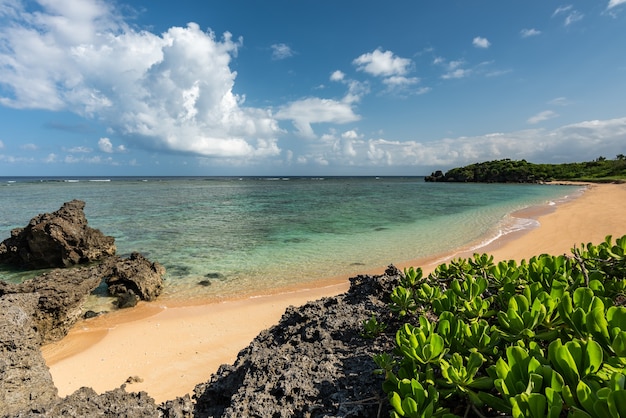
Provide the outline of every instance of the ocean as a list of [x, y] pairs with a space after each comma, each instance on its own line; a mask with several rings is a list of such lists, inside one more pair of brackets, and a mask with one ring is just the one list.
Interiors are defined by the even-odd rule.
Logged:
[[[527, 207], [551, 205], [582, 192], [580, 187], [557, 185], [425, 183], [423, 177], [206, 177], [16, 178], [0, 177], [0, 240], [7, 238], [13, 228], [25, 226], [36, 214], [58, 210], [65, 201], [79, 199], [86, 202], [85, 212], [90, 226], [114, 237], [118, 254], [125, 256], [135, 251], [167, 267], [165, 297], [184, 299], [200, 298], [217, 300], [271, 293], [283, 288], [313, 285], [319, 280], [337, 276], [362, 274], [395, 263], [447, 254], [459, 248], [473, 248], [479, 252], [481, 246], [511, 232], [537, 226], [536, 220], [515, 217], [511, 214]], [[33, 272], [19, 272], [0, 266], [0, 279], [16, 282], [33, 276]], [[111, 304], [100, 293], [91, 304]]]

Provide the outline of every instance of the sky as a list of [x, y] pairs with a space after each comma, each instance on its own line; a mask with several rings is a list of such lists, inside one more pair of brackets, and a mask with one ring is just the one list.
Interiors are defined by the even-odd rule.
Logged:
[[553, 0], [376, 0], [183, 0], [176, 2], [161, 0], [0, 0], [0, 176], [323, 175], [422, 175], [482, 161], [508, 158], [540, 163], [590, 161], [602, 156], [610, 159], [626, 152], [626, 0], [563, 1]]

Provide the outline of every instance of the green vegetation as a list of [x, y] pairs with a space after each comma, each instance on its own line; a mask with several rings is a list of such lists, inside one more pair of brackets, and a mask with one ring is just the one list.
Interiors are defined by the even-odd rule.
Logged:
[[[486, 417], [501, 416], [516, 417], [572, 417], [577, 418], [626, 417], [626, 265], [626, 235], [613, 242], [609, 235], [600, 245], [588, 244], [573, 248], [570, 255], [553, 256], [544, 254], [519, 263], [512, 261], [495, 262], [492, 256], [475, 254], [472, 258], [454, 260], [439, 266], [425, 278], [421, 269], [406, 269], [399, 285], [390, 294], [388, 327], [395, 334], [394, 352], [378, 354], [374, 359], [379, 368], [376, 372], [385, 375], [383, 387], [389, 398], [391, 417], [448, 417], [463, 416]], [[371, 338], [384, 331], [377, 319], [363, 325], [376, 332], [367, 332]]]
[[452, 169], [445, 173], [437, 172], [427, 177], [426, 181], [480, 182], [491, 182], [530, 183], [560, 180], [575, 181], [602, 182], [626, 181], [626, 157], [622, 153], [612, 160], [602, 157], [590, 162], [558, 164], [535, 164], [522, 160], [517, 161], [508, 159], [479, 163]]

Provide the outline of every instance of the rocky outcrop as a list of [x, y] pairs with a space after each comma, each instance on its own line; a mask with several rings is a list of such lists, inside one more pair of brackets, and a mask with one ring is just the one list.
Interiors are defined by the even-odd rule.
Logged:
[[26, 227], [14, 229], [11, 233], [11, 237], [0, 243], [0, 263], [8, 264], [27, 269], [35, 269], [65, 267], [95, 261], [115, 254], [116, 250], [113, 237], [104, 235], [101, 231], [89, 227], [84, 212], [85, 202], [78, 200], [73, 200], [64, 204], [58, 211], [39, 215], [32, 219]]
[[132, 293], [142, 300], [149, 301], [155, 300], [161, 293], [163, 289], [163, 276], [165, 273], [165, 269], [160, 263], [151, 262], [138, 253], [132, 253], [129, 259], [117, 261], [106, 278], [106, 282], [108, 286], [108, 290], [111, 295], [122, 295]]
[[82, 316], [82, 308], [90, 293], [98, 287], [103, 279], [99, 266], [88, 268], [56, 269], [19, 284], [11, 284], [0, 281], [0, 295], [17, 294], [30, 294], [37, 295], [37, 303], [36, 308], [32, 315], [34, 323], [43, 343], [55, 341], [65, 336], [73, 324], [77, 322]]
[[35, 330], [35, 324], [33, 316], [37, 308], [38, 300], [38, 294], [21, 294], [19, 295], [7, 295], [0, 297], [0, 416], [12, 416], [24, 411], [41, 411], [57, 400], [57, 390], [40, 351], [41, 338]]
[[125, 279], [115, 288], [118, 292], [124, 289], [134, 292], [132, 297], [138, 297], [144, 300], [154, 300], [161, 292], [163, 288], [163, 276], [166, 270], [160, 264], [150, 262], [139, 254], [135, 254], [129, 258], [111, 257], [97, 265], [64, 269], [55, 269], [19, 284], [12, 284], [0, 281], [0, 296], [7, 294], [38, 294], [37, 308], [33, 314], [34, 322], [44, 344], [64, 337], [72, 326], [83, 317], [83, 305], [91, 293], [102, 283], [113, 277], [121, 277]]
[[383, 335], [373, 340], [362, 337], [363, 321], [376, 314], [379, 319], [389, 320], [388, 299], [392, 287], [398, 284], [399, 272], [391, 266], [383, 276], [361, 276], [351, 279], [352, 284], [349, 292], [338, 297], [321, 299], [298, 308], [289, 308], [277, 326], [263, 332], [245, 349], [241, 351], [234, 365], [223, 365], [210, 381], [195, 388], [195, 417], [378, 417], [387, 402], [382, 386], [383, 377], [372, 374], [376, 366], [372, 359], [373, 354], [391, 350], [393, 336]]

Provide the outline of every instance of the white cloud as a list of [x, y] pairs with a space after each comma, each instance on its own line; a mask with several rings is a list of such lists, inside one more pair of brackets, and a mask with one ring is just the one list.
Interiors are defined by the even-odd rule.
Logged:
[[345, 76], [345, 75], [342, 71], [338, 70], [336, 70], [331, 74], [330, 79], [332, 81], [340, 81], [344, 80]]
[[553, 12], [552, 17], [556, 16], [557, 15], [562, 14], [571, 10], [572, 10], [573, 6], [572, 5], [568, 5], [566, 6], [560, 6]]
[[538, 30], [533, 28], [527, 29], [529, 28], [525, 28], [520, 31], [520, 35], [522, 38], [526, 38], [540, 35], [541, 33], [542, 32]]
[[607, 9], [611, 9], [620, 5], [625, 4], [626, 4], [626, 0], [610, 0], [608, 5], [607, 8]]
[[99, 139], [98, 144], [98, 148], [103, 152], [108, 153], [112, 153], [117, 152], [122, 153], [126, 151], [126, 149], [124, 145], [119, 145], [116, 147], [114, 147], [110, 139], [105, 137]]
[[173, 27], [159, 35], [133, 29], [114, 13], [108, 4], [99, 0], [41, 0], [38, 10], [28, 9], [20, 2], [2, 2], [2, 15], [11, 19], [0, 26], [0, 105], [18, 108], [34, 108], [52, 110], [68, 110], [84, 116], [97, 118], [110, 127], [112, 134], [122, 135], [147, 149], [167, 150], [210, 156], [252, 158], [279, 154], [276, 136], [281, 132], [269, 109], [243, 107], [244, 97], [232, 93], [236, 74], [229, 66], [242, 43], [226, 33], [219, 39], [211, 32], [205, 32], [192, 22], [186, 27]]
[[465, 61], [461, 60], [446, 61], [446, 59], [442, 57], [438, 57], [434, 60], [434, 64], [442, 66], [446, 71], [441, 77], [443, 79], [456, 79], [463, 78], [468, 76], [472, 73], [472, 69], [467, 69], [461, 68], [465, 63]]
[[4, 144], [3, 141], [0, 140], [0, 149], [4, 148]]
[[383, 51], [379, 48], [372, 52], [364, 54], [353, 60], [353, 64], [357, 67], [357, 70], [365, 72], [371, 75], [387, 77], [392, 76], [401, 76], [406, 74], [411, 67], [412, 61], [409, 59], [396, 56], [390, 51]]
[[559, 116], [558, 114], [553, 111], [549, 110], [547, 110], [539, 113], [531, 117], [527, 120], [527, 123], [532, 124], [536, 124], [546, 120], [548, 120]]
[[342, 124], [357, 121], [361, 117], [355, 114], [350, 103], [345, 101], [338, 101], [330, 99], [310, 98], [304, 99], [292, 102], [287, 105], [282, 107], [276, 112], [275, 117], [280, 120], [292, 120], [296, 128], [301, 135], [311, 138], [316, 137], [310, 124], [317, 123], [333, 123]]
[[478, 36], [473, 39], [472, 43], [475, 47], [480, 48], [486, 49], [487, 48], [491, 45], [487, 38], [480, 37]]
[[568, 15], [565, 20], [564, 23], [565, 26], [568, 26], [583, 19], [584, 15], [578, 11], [574, 11]]
[[568, 5], [566, 6], [560, 6], [553, 12], [552, 17], [560, 15], [566, 15], [564, 22], [564, 26], [568, 26], [574, 23], [583, 19], [584, 15], [580, 12], [574, 9], [572, 5]]
[[90, 148], [82, 146], [78, 146], [68, 149], [67, 151], [71, 153], [91, 153], [93, 150]]
[[287, 45], [283, 43], [278, 43], [280, 44], [275, 44], [271, 45], [272, 53], [272, 59], [276, 60], [280, 60], [288, 58], [294, 55], [294, 53], [292, 49]]
[[419, 78], [415, 77], [393, 76], [383, 79], [383, 83], [391, 87], [402, 87], [412, 85], [419, 83]]
[[[531, 129], [505, 133], [499, 132], [470, 137], [445, 138], [431, 142], [409, 141], [397, 141], [380, 138], [365, 139], [348, 134], [329, 142], [333, 150], [319, 149], [317, 154], [309, 154], [302, 162], [315, 161], [317, 157], [322, 158], [329, 165], [345, 165], [369, 167], [391, 167], [412, 166], [418, 168], [445, 169], [477, 162], [503, 158], [525, 159], [536, 163], [588, 161], [600, 155], [611, 157], [623, 152], [623, 145], [626, 141], [626, 117], [617, 119], [585, 121], [551, 130], [541, 129]], [[351, 140], [349, 147], [340, 141]]]
[[570, 104], [572, 102], [565, 97], [558, 97], [549, 101], [548, 104], [559, 106], [566, 106]]
[[443, 80], [444, 79], [457, 79], [466, 77], [470, 75], [471, 74], [471, 70], [467, 69], [460, 69], [460, 68], [448, 72], [442, 75]]

